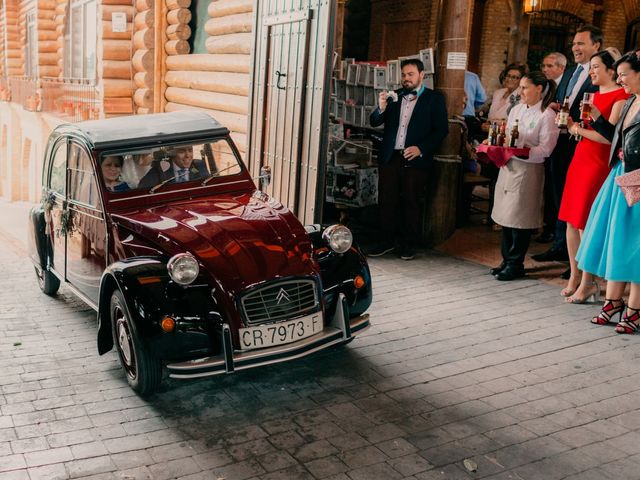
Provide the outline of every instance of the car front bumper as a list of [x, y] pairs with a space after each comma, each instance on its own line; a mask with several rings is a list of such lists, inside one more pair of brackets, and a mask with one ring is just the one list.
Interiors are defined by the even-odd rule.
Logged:
[[179, 362], [174, 362], [167, 364], [170, 378], [185, 379], [199, 378], [230, 373], [291, 360], [306, 356], [333, 346], [347, 343], [370, 326], [368, 313], [349, 320], [347, 300], [344, 294], [340, 294], [338, 306], [332, 320], [331, 324], [315, 335], [292, 343], [262, 349], [243, 352], [234, 351], [231, 340], [231, 331], [227, 324], [223, 325], [221, 335], [222, 351], [220, 355]]

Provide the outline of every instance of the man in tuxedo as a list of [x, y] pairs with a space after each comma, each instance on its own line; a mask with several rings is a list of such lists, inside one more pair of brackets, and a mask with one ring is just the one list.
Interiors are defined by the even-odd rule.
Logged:
[[140, 181], [138, 188], [151, 188], [168, 179], [174, 178], [176, 183], [185, 182], [198, 179], [203, 179], [207, 177], [209, 173], [205, 163], [201, 160], [194, 161], [193, 156], [193, 146], [182, 146], [180, 147], [175, 147], [171, 153], [171, 162], [161, 161], [155, 161], [150, 169]]
[[[584, 25], [579, 28], [574, 37], [572, 45], [572, 50], [576, 64], [572, 67], [565, 70], [557, 90], [554, 108], [559, 109], [567, 96], [569, 99], [570, 115], [575, 122], [580, 122], [580, 103], [585, 92], [594, 92], [598, 90], [597, 86], [592, 85], [589, 75], [589, 63], [591, 56], [601, 50], [603, 43], [603, 35], [601, 29], [592, 25]], [[550, 167], [556, 219], [561, 201], [568, 169], [578, 143], [568, 134], [567, 130], [563, 130], [551, 155]], [[561, 261], [568, 260], [566, 241], [566, 223], [561, 221], [557, 220], [553, 243], [550, 249], [543, 253], [531, 256], [534, 260], [542, 262], [547, 261]]]
[[380, 92], [378, 106], [370, 115], [370, 124], [374, 127], [384, 124], [384, 134], [378, 153], [379, 175], [379, 198], [381, 241], [368, 255], [374, 257], [395, 251], [397, 239], [400, 248], [400, 257], [405, 260], [413, 260], [419, 237], [421, 224], [419, 198], [426, 184], [429, 167], [433, 160], [433, 156], [448, 133], [448, 119], [444, 97], [438, 92], [423, 87], [423, 63], [416, 59], [408, 59], [401, 62], [402, 88], [394, 92]]

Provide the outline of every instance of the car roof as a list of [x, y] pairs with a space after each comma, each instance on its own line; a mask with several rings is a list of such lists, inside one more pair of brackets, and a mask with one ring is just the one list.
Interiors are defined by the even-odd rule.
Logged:
[[93, 120], [61, 125], [56, 128], [56, 133], [65, 134], [72, 134], [83, 138], [92, 148], [100, 150], [120, 147], [148, 145], [172, 142], [186, 141], [208, 137], [224, 136], [229, 134], [229, 130], [205, 112], [191, 111], [174, 112], [140, 115], [122, 116], [101, 120]]

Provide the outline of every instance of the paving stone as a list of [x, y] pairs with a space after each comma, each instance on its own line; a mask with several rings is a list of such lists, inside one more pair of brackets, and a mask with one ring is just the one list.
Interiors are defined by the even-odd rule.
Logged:
[[334, 455], [329, 456], [305, 463], [305, 466], [314, 477], [319, 479], [324, 478], [344, 472], [348, 471], [352, 468], [346, 464]]
[[409, 454], [388, 460], [387, 463], [395, 470], [405, 476], [414, 475], [434, 467], [433, 465], [421, 456], [417, 454]]

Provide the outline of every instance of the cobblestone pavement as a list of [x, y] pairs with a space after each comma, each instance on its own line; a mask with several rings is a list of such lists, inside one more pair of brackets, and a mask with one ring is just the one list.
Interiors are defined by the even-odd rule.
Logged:
[[0, 235], [0, 361], [0, 480], [111, 479], [269, 480], [292, 479], [370, 480], [405, 479], [640, 479], [640, 372], [636, 369], [638, 338], [616, 335], [612, 328], [592, 326], [587, 320], [599, 307], [563, 305], [556, 288], [533, 280], [498, 283], [482, 267], [438, 254], [424, 254], [411, 263], [386, 257], [371, 263], [375, 282], [375, 302], [371, 309], [372, 328], [349, 346], [295, 362], [196, 382], [167, 381], [160, 393], [145, 401], [129, 390], [113, 352], [100, 358], [95, 351], [96, 316], [65, 289], [54, 299], [40, 294], [32, 269], [19, 243]]

